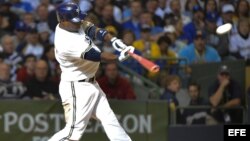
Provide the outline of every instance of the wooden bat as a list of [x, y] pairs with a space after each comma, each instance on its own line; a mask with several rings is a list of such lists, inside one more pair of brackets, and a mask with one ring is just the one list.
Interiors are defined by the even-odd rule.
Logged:
[[160, 67], [153, 62], [141, 56], [131, 52], [128, 52], [130, 56], [134, 58], [136, 60], [145, 68], [149, 71], [155, 73], [159, 71], [160, 69]]

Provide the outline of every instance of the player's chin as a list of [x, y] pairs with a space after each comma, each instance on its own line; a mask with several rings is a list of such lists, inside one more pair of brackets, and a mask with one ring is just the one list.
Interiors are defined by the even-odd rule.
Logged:
[[77, 22], [73, 23], [76, 27], [80, 27], [81, 26], [81, 22]]
[[77, 23], [79, 22], [75, 23], [72, 23], [70, 26], [71, 29], [77, 31], [78, 31], [81, 26], [81, 22]]

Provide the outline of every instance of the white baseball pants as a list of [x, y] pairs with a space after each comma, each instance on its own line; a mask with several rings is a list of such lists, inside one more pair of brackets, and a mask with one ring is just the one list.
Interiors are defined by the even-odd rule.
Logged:
[[63, 129], [50, 138], [49, 141], [71, 141], [69, 140], [77, 141], [81, 138], [88, 123], [90, 118], [93, 116], [101, 121], [103, 127], [110, 141], [131, 141], [130, 137], [126, 133], [120, 125], [114, 113], [110, 107], [107, 99], [105, 93], [101, 89], [97, 82], [92, 83], [86, 82], [69, 82], [61, 81], [60, 83], [59, 90], [64, 110], [66, 125]]

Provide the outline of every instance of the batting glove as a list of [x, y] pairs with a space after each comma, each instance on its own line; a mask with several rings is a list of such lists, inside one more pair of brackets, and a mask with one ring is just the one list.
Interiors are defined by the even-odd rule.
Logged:
[[130, 56], [128, 52], [128, 51], [132, 53], [133, 53], [135, 49], [133, 46], [129, 46], [127, 47], [123, 50], [121, 51], [119, 56], [118, 59], [120, 62], [121, 62], [129, 58]]
[[123, 41], [115, 37], [114, 36], [111, 40], [112, 47], [116, 50], [120, 52], [124, 50], [127, 46], [122, 42]]

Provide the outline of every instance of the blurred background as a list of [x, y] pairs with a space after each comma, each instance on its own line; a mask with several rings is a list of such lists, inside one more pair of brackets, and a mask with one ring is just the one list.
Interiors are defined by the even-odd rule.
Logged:
[[[204, 140], [223, 141], [223, 124], [249, 124], [250, 73], [250, 0], [72, 0], [79, 4], [80, 9], [88, 14], [85, 20], [93, 22], [96, 26], [104, 28], [127, 44], [135, 47], [135, 53], [153, 61], [160, 66], [160, 71], [156, 73], [147, 72], [138, 62], [131, 58], [121, 63], [110, 63], [102, 62], [96, 75], [96, 79], [106, 95], [121, 124], [133, 140], [144, 141], [197, 141]], [[58, 90], [61, 71], [54, 54], [54, 32], [57, 25], [56, 10], [57, 5], [67, 0], [0, 0], [0, 130], [1, 128], [0, 139], [14, 141], [22, 140], [29, 141], [47, 141], [50, 135], [64, 127], [64, 118]], [[100, 123], [91, 120], [82, 139], [87, 140], [107, 140]], [[112, 48], [110, 43], [104, 43], [95, 39], [94, 43], [103, 51], [118, 53]], [[229, 23], [231, 28], [222, 32], [217, 28]]]

